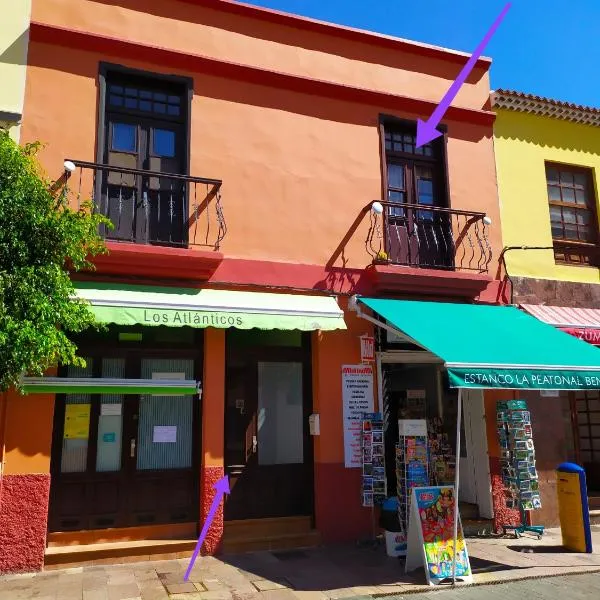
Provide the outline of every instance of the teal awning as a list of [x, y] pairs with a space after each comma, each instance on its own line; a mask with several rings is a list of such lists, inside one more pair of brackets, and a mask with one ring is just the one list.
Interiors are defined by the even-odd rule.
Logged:
[[425, 349], [445, 360], [451, 387], [474, 388], [579, 390], [600, 388], [600, 349], [580, 340], [538, 320], [513, 307], [502, 306], [363, 298], [357, 298], [358, 302], [368, 307], [393, 327]]

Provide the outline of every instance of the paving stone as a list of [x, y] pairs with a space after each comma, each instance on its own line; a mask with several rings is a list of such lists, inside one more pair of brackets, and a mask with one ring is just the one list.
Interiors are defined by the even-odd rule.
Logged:
[[195, 587], [194, 583], [190, 582], [180, 582], [178, 583], [170, 583], [165, 586], [169, 594], [171, 594], [197, 592], [197, 588]]
[[264, 579], [260, 579], [252, 582], [255, 587], [256, 587], [258, 591], [263, 592], [273, 590], [286, 589], [284, 585], [268, 580]]
[[140, 593], [142, 600], [168, 600], [169, 596], [164, 586], [159, 582], [155, 584], [149, 584], [146, 582], [142, 582], [140, 585]]
[[113, 585], [109, 584], [107, 587], [108, 595], [108, 600], [124, 600], [137, 599], [141, 598], [139, 588], [136, 583], [127, 583], [123, 584], [117, 584]]
[[83, 593], [82, 600], [109, 600], [108, 591], [105, 586], [103, 589], [92, 589], [86, 590], [84, 589]]
[[204, 587], [205, 587], [206, 591], [226, 591], [228, 590], [227, 586], [217, 579], [213, 578], [204, 578], [201, 582]]
[[318, 591], [297, 590], [293, 590], [294, 596], [299, 600], [326, 600], [327, 596], [324, 592]]
[[215, 591], [197, 592], [199, 600], [232, 600], [232, 593], [227, 590], [223, 590], [219, 591]]

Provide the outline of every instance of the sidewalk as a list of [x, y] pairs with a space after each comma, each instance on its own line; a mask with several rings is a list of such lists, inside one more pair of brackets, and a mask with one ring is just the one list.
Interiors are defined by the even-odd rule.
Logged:
[[[182, 580], [190, 559], [82, 567], [31, 574], [0, 577], [0, 600], [152, 600], [281, 600], [320, 600], [359, 597], [365, 599], [387, 595], [401, 595], [431, 590], [424, 582], [423, 570], [404, 575], [402, 561], [386, 557], [384, 546], [366, 547], [346, 545], [306, 550], [254, 553], [234, 556], [198, 558], [188, 584]], [[595, 553], [590, 555], [563, 552], [560, 546], [560, 530], [548, 530], [540, 542], [534, 538], [495, 538], [467, 540], [475, 584], [479, 584], [582, 572], [600, 571], [600, 526], [593, 526]]]

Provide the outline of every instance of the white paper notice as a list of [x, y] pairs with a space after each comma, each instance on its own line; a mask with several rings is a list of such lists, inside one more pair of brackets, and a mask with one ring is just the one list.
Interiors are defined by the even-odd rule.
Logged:
[[176, 442], [177, 434], [177, 426], [154, 426], [153, 431], [153, 443], [172, 443]]
[[101, 403], [101, 416], [121, 416], [121, 403]]
[[373, 371], [370, 365], [343, 365], [342, 370], [342, 391], [344, 434], [344, 455], [346, 468], [354, 468], [362, 466], [361, 445], [362, 413], [369, 413], [374, 411], [373, 381]]

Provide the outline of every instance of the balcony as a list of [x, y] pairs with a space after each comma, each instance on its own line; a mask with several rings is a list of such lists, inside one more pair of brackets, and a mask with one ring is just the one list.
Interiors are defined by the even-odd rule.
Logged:
[[[412, 288], [438, 293], [451, 285], [463, 289], [469, 295], [475, 294], [491, 281], [488, 271], [492, 256], [492, 250], [488, 238], [488, 228], [492, 221], [484, 213], [444, 208], [434, 206], [376, 201], [370, 205], [370, 226], [367, 239], [367, 249], [373, 260], [372, 272], [380, 290], [408, 291]], [[408, 280], [405, 275], [413, 275]]]
[[101, 227], [100, 234], [106, 241], [110, 254], [95, 258], [97, 271], [114, 275], [136, 275], [175, 279], [208, 279], [223, 258], [219, 250], [227, 231], [221, 201], [221, 180], [129, 168], [67, 159], [65, 163], [71, 206], [79, 208], [84, 201], [92, 201], [95, 210], [112, 220], [114, 228]]

